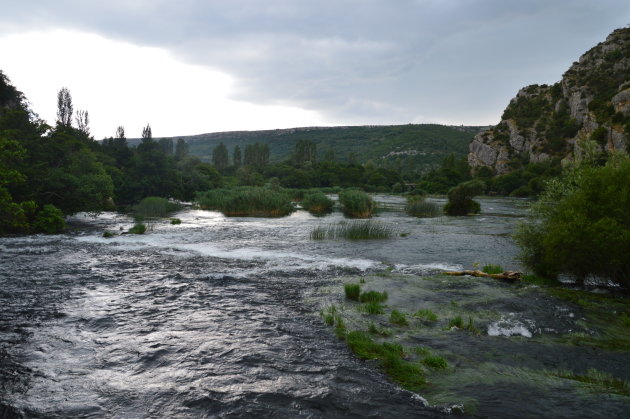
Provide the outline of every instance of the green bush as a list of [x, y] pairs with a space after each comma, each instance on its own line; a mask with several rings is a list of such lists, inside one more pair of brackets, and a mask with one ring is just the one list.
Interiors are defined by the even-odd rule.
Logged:
[[359, 300], [360, 292], [360, 284], [344, 284], [344, 290], [346, 298], [349, 299], [357, 301]]
[[306, 210], [312, 213], [317, 215], [330, 213], [332, 210], [335, 203], [322, 192], [315, 192], [307, 193], [304, 197], [302, 201], [302, 207]]
[[134, 216], [138, 219], [151, 218], [162, 218], [173, 212], [177, 211], [180, 207], [175, 203], [171, 202], [167, 199], [159, 197], [148, 197], [141, 200], [138, 204], [133, 207]]
[[476, 214], [480, 212], [480, 204], [472, 199], [475, 196], [483, 192], [485, 186], [483, 182], [479, 180], [472, 180], [470, 181], [464, 182], [451, 189], [448, 193], [448, 202], [444, 207], [444, 211], [449, 215], [455, 216], [460, 215]]
[[410, 215], [416, 217], [433, 217], [441, 215], [442, 211], [440, 207], [436, 204], [431, 202], [427, 202], [424, 198], [415, 196], [409, 198], [407, 203], [405, 207], [405, 212]]
[[48, 204], [43, 206], [41, 210], [37, 214], [32, 224], [33, 231], [38, 232], [42, 232], [48, 234], [57, 234], [65, 228], [65, 223], [63, 213], [53, 205]]
[[116, 236], [116, 233], [111, 231], [105, 231], [102, 236], [102, 237], [107, 238], [111, 238]]
[[344, 215], [351, 218], [367, 218], [371, 217], [375, 209], [375, 204], [371, 197], [363, 191], [354, 189], [349, 189], [339, 193], [339, 201], [342, 206]]
[[232, 189], [217, 189], [197, 194], [197, 201], [202, 209], [216, 210], [221, 212], [227, 216], [260, 217], [280, 217], [288, 215], [294, 211], [295, 209], [288, 194], [282, 191], [259, 187], [243, 187]]
[[589, 274], [608, 279], [626, 288], [630, 287], [630, 206], [630, 159], [626, 156], [614, 158], [604, 167], [582, 166], [566, 171], [562, 178], [549, 184], [537, 204], [532, 207], [532, 220], [519, 226], [515, 238], [521, 249], [520, 258], [523, 264], [539, 276], [554, 279], [561, 273], [571, 274], [581, 283]]
[[141, 223], [138, 223], [128, 230], [129, 235], [130, 234], [144, 234], [146, 231], [146, 225]]
[[316, 227], [310, 234], [311, 239], [316, 240], [322, 240], [326, 239], [333, 240], [342, 239], [355, 240], [386, 239], [390, 238], [393, 234], [391, 227], [381, 223], [366, 221], [354, 221], [352, 222], [344, 222], [340, 224]]
[[170, 220], [170, 224], [173, 225], [177, 225], [181, 224], [181, 219], [177, 218], [173, 218]]

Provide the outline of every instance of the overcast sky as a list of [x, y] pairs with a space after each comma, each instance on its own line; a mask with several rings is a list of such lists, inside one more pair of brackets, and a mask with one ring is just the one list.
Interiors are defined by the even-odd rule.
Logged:
[[50, 123], [55, 121], [57, 91], [63, 86], [70, 88], [76, 109], [89, 110], [92, 131], [97, 139], [115, 134], [116, 127], [123, 124], [129, 137], [139, 137], [143, 126], [150, 122], [155, 136], [177, 136], [219, 131], [283, 128], [299, 126], [428, 123], [483, 125], [496, 123], [509, 100], [525, 85], [557, 82], [573, 61], [616, 29], [630, 24], [630, 0], [267, 0], [54, 0], [0, 0], [0, 68], [28, 98], [34, 111]]

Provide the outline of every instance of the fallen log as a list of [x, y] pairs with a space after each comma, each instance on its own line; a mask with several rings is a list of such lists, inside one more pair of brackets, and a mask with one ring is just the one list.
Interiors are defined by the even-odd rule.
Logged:
[[521, 280], [522, 276], [522, 272], [510, 271], [506, 271], [502, 273], [496, 274], [489, 274], [479, 270], [465, 270], [463, 271], [448, 271], [444, 272], [445, 275], [456, 276], [463, 276], [468, 275], [476, 277], [487, 277], [504, 280], [511, 281], [517, 281]]

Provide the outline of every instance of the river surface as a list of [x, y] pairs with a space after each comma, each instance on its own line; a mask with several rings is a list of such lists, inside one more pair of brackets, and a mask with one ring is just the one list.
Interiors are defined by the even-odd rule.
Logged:
[[387, 209], [374, 218], [401, 232], [394, 239], [355, 242], [311, 240], [308, 233], [318, 225], [340, 223], [344, 217], [339, 213], [317, 218], [303, 211], [278, 219], [228, 218], [217, 212], [186, 210], [175, 214], [183, 223], [171, 226], [167, 220], [153, 223], [146, 235], [123, 235], [108, 239], [102, 237], [103, 230], [126, 230], [134, 224], [128, 216], [106, 212], [95, 218], [81, 215], [69, 219], [70, 232], [62, 235], [0, 238], [0, 417], [192, 417], [215, 416], [269, 417], [439, 417], [449, 412], [448, 406], [431, 406], [419, 395], [400, 389], [370, 364], [355, 358], [322, 321], [311, 295], [343, 275], [366, 275], [387, 269], [394, 273], [423, 275], [446, 269], [471, 268], [473, 264], [497, 263], [508, 269], [517, 269], [516, 248], [509, 236], [517, 220], [525, 215], [526, 201], [482, 198], [482, 215], [471, 217], [410, 218], [400, 211], [405, 203], [398, 197], [380, 196], [376, 197]]

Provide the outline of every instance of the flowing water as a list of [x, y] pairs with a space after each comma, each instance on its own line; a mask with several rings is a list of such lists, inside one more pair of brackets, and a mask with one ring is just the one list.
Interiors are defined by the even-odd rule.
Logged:
[[[422, 396], [398, 388], [368, 362], [357, 360], [319, 317], [321, 290], [338, 283], [340, 277], [365, 276], [384, 271], [402, 275], [425, 275], [448, 269], [470, 268], [474, 263], [492, 263], [516, 270], [515, 247], [509, 236], [517, 220], [526, 213], [524, 200], [482, 199], [482, 216], [415, 219], [402, 214], [403, 199], [379, 195], [378, 200], [387, 207], [376, 219], [404, 234], [393, 239], [355, 242], [310, 240], [309, 232], [318, 225], [342, 222], [339, 212], [319, 219], [301, 211], [280, 219], [228, 218], [216, 212], [186, 210], [176, 214], [183, 224], [171, 225], [166, 220], [152, 224], [148, 234], [102, 238], [103, 230], [129, 229], [133, 220], [123, 215], [105, 213], [96, 218], [77, 216], [70, 219], [71, 232], [62, 235], [0, 238], [0, 416], [51, 417], [198, 417], [202, 416], [305, 417], [367, 416], [438, 417], [451, 411], [447, 394], [440, 406], [429, 405]], [[518, 399], [522, 388], [498, 389], [496, 397], [477, 407], [479, 413], [495, 416], [520, 416], [510, 400]], [[509, 306], [505, 318], [488, 325], [488, 335], [537, 333], [525, 318], [510, 318]], [[497, 340], [491, 351], [512, 350], [510, 340]], [[462, 386], [463, 392], [476, 393], [471, 373]], [[504, 286], [484, 283], [488, 294]], [[539, 318], [537, 324], [552, 327], [552, 319]], [[449, 345], [436, 336], [435, 345]], [[613, 361], [623, 365], [624, 357]]]

